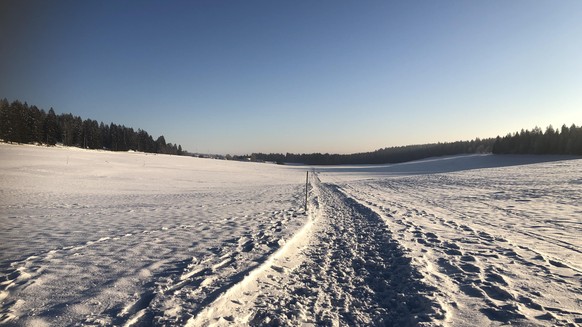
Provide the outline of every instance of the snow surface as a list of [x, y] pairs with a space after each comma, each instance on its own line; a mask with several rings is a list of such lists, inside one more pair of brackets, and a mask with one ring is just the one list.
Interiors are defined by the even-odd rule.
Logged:
[[[0, 323], [11, 326], [288, 325], [326, 325], [463, 326], [474, 325], [573, 326], [582, 324], [582, 160], [563, 157], [477, 155], [440, 158], [398, 165], [326, 167], [294, 167], [137, 153], [120, 153], [64, 148], [0, 144]], [[311, 169], [308, 212], [304, 212], [305, 169]]]
[[[510, 323], [514, 325], [582, 325], [582, 172], [582, 160], [550, 161], [551, 157], [534, 157], [530, 159], [547, 162], [529, 165], [513, 165], [529, 158], [519, 156], [446, 158], [463, 172], [441, 174], [425, 173], [415, 168], [413, 176], [389, 177], [367, 173], [359, 180], [349, 180], [344, 176], [325, 174], [328, 181], [338, 184], [346, 194], [371, 210], [385, 221], [394, 238], [412, 260], [412, 264], [422, 275], [425, 283], [439, 289], [433, 295], [447, 313], [444, 323], [454, 325], [490, 325]], [[503, 167], [466, 171], [454, 161], [465, 161], [469, 159], [484, 161], [496, 160]], [[442, 161], [435, 167], [425, 166], [427, 173], [439, 168]], [[395, 173], [386, 167], [383, 172], [389, 175]]]

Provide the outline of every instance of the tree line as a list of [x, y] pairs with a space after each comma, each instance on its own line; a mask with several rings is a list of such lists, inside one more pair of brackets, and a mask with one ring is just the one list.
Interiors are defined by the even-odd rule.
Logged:
[[83, 120], [81, 117], [70, 114], [56, 114], [52, 107], [48, 112], [35, 106], [16, 100], [11, 103], [5, 98], [0, 101], [0, 139], [9, 142], [54, 145], [58, 143], [65, 145], [91, 149], [105, 149], [115, 151], [127, 151], [131, 150], [152, 153], [159, 153], [180, 155], [184, 154], [181, 145], [166, 142], [163, 135], [154, 140], [152, 136], [142, 129], [135, 130], [129, 127], [112, 123], [106, 124], [90, 119]]
[[[399, 163], [432, 157], [467, 154], [485, 153], [502, 154], [549, 154], [572, 155], [582, 155], [582, 128], [575, 125], [568, 127], [564, 125], [558, 130], [549, 125], [544, 132], [538, 126], [531, 131], [527, 130], [497, 138], [477, 139], [470, 141], [462, 141], [447, 143], [426, 144], [384, 148], [371, 152], [348, 154], [310, 153], [312, 154], [276, 153], [265, 154], [261, 153], [253, 153], [250, 157], [251, 161], [267, 161], [281, 163], [292, 163], [316, 165], [363, 164], [378, 164]], [[246, 156], [234, 157], [235, 159], [250, 158]]]
[[[301, 154], [285, 153], [287, 154], [275, 153], [266, 154], [262, 153], [254, 153], [249, 157], [254, 161], [268, 161], [280, 163], [297, 163], [315, 165], [363, 164], [374, 164], [397, 163], [423, 159], [430, 157], [477, 153], [490, 153], [492, 149], [495, 139], [477, 139], [470, 141], [462, 141], [447, 143], [441, 143], [383, 148], [372, 152], [367, 152], [351, 154], [334, 154], [324, 153]], [[244, 157], [234, 157], [234, 159], [242, 159]]]
[[498, 137], [493, 145], [492, 152], [495, 154], [550, 154], [573, 155], [582, 155], [582, 126], [578, 127], [574, 124], [570, 127], [564, 125], [559, 129], [554, 129], [551, 125], [543, 132], [541, 128], [537, 127], [531, 131], [527, 130], [521, 130], [521, 132], [513, 134], [508, 134], [504, 137]]
[[[544, 131], [536, 126], [532, 131], [526, 130], [502, 137], [443, 143], [389, 147], [370, 152], [346, 154], [313, 153], [309, 154], [279, 153], [254, 153], [250, 156], [227, 156], [227, 159], [261, 161], [318, 165], [399, 163], [433, 157], [464, 154], [483, 153], [506, 154], [547, 154], [582, 155], [582, 128], [573, 124], [570, 128], [564, 125], [559, 129], [554, 129], [551, 125]], [[133, 151], [182, 155], [187, 154], [179, 144], [166, 143], [164, 135], [155, 139], [144, 130], [131, 128], [113, 123], [109, 124], [68, 114], [57, 115], [52, 107], [47, 111], [16, 100], [11, 103], [5, 98], [0, 101], [0, 139], [8, 142], [45, 144], [50, 145], [60, 144], [92, 149], [105, 149], [115, 151]]]

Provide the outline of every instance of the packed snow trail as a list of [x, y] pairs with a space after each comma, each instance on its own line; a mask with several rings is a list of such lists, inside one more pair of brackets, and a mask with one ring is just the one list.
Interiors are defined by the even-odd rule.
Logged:
[[[422, 283], [421, 276], [410, 264], [410, 260], [394, 240], [382, 219], [372, 211], [346, 196], [333, 185], [320, 184], [315, 178], [311, 208], [314, 221], [309, 234], [302, 237], [303, 241], [296, 252], [300, 259], [295, 261], [296, 265], [274, 266], [268, 273], [258, 277], [261, 281], [250, 281], [244, 284], [254, 286], [237, 290], [239, 295], [254, 293], [254, 303], [246, 303], [248, 310], [239, 316], [217, 317], [213, 320], [207, 316], [192, 322], [192, 325], [223, 325], [244, 322], [254, 325], [292, 325], [311, 324], [321, 326], [347, 325], [352, 326], [387, 325], [403, 326], [422, 325], [438, 325], [447, 314], [432, 294], [437, 290]], [[214, 304], [207, 311], [211, 313], [226, 304], [222, 301]], [[230, 301], [242, 305], [238, 299], [232, 297]]]

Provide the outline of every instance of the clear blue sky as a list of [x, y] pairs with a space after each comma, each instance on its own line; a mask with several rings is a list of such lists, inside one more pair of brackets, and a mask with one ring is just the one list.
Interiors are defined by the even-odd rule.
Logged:
[[163, 134], [167, 141], [180, 144], [189, 151], [238, 154], [254, 152], [325, 152], [346, 153], [368, 151], [390, 146], [491, 137], [526, 128], [582, 124], [582, 1], [315, 1], [40, 1], [4, 0], [0, 2], [0, 97], [25, 101], [46, 109], [53, 107], [57, 113], [71, 113], [107, 123], [112, 122], [146, 130], [155, 137]]

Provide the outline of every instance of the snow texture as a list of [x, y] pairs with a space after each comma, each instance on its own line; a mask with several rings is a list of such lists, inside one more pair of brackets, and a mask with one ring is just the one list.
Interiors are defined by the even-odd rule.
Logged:
[[[0, 324], [11, 326], [226, 326], [234, 325], [393, 326], [466, 326], [471, 325], [574, 326], [582, 324], [582, 159], [539, 156], [465, 156], [440, 158], [398, 165], [337, 167], [292, 167], [137, 153], [118, 153], [67, 148], [0, 144]], [[304, 212], [305, 170], [310, 169], [308, 212]]]

